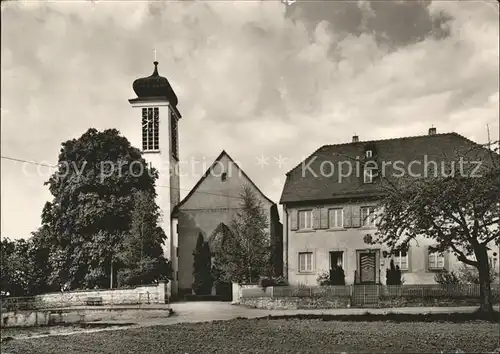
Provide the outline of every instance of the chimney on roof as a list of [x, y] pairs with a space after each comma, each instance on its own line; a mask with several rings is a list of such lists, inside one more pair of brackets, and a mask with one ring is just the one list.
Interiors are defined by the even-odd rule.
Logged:
[[432, 127], [429, 129], [428, 135], [435, 135], [436, 133], [436, 128]]
[[352, 142], [354, 143], [355, 142], [359, 142], [359, 136], [355, 135], [352, 137]]

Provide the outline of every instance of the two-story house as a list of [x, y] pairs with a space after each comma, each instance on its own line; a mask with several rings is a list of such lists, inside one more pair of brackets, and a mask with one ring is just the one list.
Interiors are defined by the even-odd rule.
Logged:
[[[412, 241], [408, 249], [394, 252], [382, 245], [371, 245], [367, 242], [376, 232], [375, 206], [385, 192], [378, 176], [382, 175], [379, 165], [375, 174], [369, 160], [384, 161], [412, 176], [425, 170], [427, 164], [438, 163], [456, 155], [461, 151], [478, 145], [456, 133], [436, 134], [436, 128], [431, 128], [428, 135], [363, 142], [356, 135], [350, 143], [323, 146], [288, 173], [280, 201], [283, 206], [283, 227], [284, 271], [290, 284], [316, 285], [318, 273], [329, 270], [333, 264], [341, 265], [345, 271], [346, 283], [385, 283], [385, 275], [391, 259], [401, 268], [405, 284], [424, 284], [434, 283], [434, 272], [458, 267], [460, 263], [451, 252], [438, 253], [433, 250], [433, 241], [424, 236]], [[498, 267], [498, 244], [491, 248], [490, 256], [494, 266]]]

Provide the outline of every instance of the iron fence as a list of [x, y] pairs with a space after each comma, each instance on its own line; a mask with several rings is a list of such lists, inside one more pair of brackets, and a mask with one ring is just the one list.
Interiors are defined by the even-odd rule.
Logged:
[[274, 298], [279, 297], [337, 297], [350, 296], [351, 292], [350, 286], [273, 286], [275, 287], [259, 288], [261, 287], [245, 288], [242, 289], [242, 297], [245, 298], [270, 297]]
[[[418, 285], [403, 285], [401, 286], [397, 285], [381, 286], [381, 297], [403, 297], [444, 298], [480, 298], [480, 284], [420, 284]], [[493, 296], [498, 296], [500, 292], [500, 288], [499, 284], [491, 284], [491, 288]]]
[[[294, 286], [278, 286], [263, 288], [257, 287], [247, 288], [243, 288], [241, 294], [242, 298], [247, 298], [268, 297], [272, 298], [285, 297], [350, 297], [354, 295], [375, 295], [382, 298], [400, 297], [429, 298], [480, 298], [480, 288], [479, 284], [426, 284], [386, 285], [368, 284], [366, 285], [326, 286], [306, 286], [302, 285]], [[491, 284], [492, 294], [494, 298], [500, 298], [500, 284]]]

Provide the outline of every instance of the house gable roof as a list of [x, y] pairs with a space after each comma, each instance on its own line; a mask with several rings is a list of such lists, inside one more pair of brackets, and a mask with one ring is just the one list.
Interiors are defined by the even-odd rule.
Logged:
[[[276, 204], [271, 199], [266, 196], [248, 176], [229, 155], [224, 149], [206, 171], [200, 179], [181, 202], [174, 208], [174, 213], [180, 208], [196, 193], [198, 188], [203, 182], [210, 174], [214, 168], [218, 163], [224, 156], [234, 165], [249, 182], [261, 196], [271, 204]], [[205, 194], [211, 194], [208, 192], [202, 192]]]
[[[420, 161], [420, 165], [414, 163], [410, 171], [415, 174], [424, 171], [423, 161], [436, 161], [439, 165], [440, 161], [448, 161], [452, 158], [457, 158], [462, 153], [478, 147], [483, 156], [486, 149], [482, 146], [456, 133], [439, 134], [347, 143], [321, 146], [301, 163], [286, 174], [286, 179], [280, 200], [280, 204], [332, 200], [345, 198], [376, 197], [384, 194], [380, 183], [363, 183], [363, 167], [366, 149], [375, 150], [378, 160], [386, 163], [385, 172], [389, 177], [391, 169], [397, 163], [404, 167], [404, 172], [408, 171], [408, 165], [413, 161]], [[353, 173], [348, 174], [350, 167]]]

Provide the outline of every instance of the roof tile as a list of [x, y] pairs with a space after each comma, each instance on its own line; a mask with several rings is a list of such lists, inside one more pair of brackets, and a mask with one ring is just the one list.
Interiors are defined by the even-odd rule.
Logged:
[[379, 173], [388, 178], [395, 178], [394, 172], [407, 174], [410, 172], [415, 175], [425, 176], [424, 163], [432, 164], [434, 160], [440, 170], [442, 163], [454, 160], [465, 153], [469, 160], [472, 153], [479, 151], [484, 156], [486, 149], [482, 146], [456, 133], [448, 133], [369, 141], [363, 141], [341, 144], [322, 146], [288, 173], [280, 201], [281, 204], [300, 202], [371, 196], [377, 196], [383, 193], [382, 184], [377, 179], [372, 183], [364, 184], [363, 179], [363, 168], [365, 161], [365, 149], [373, 150], [376, 160], [366, 167], [376, 166], [379, 168]]

